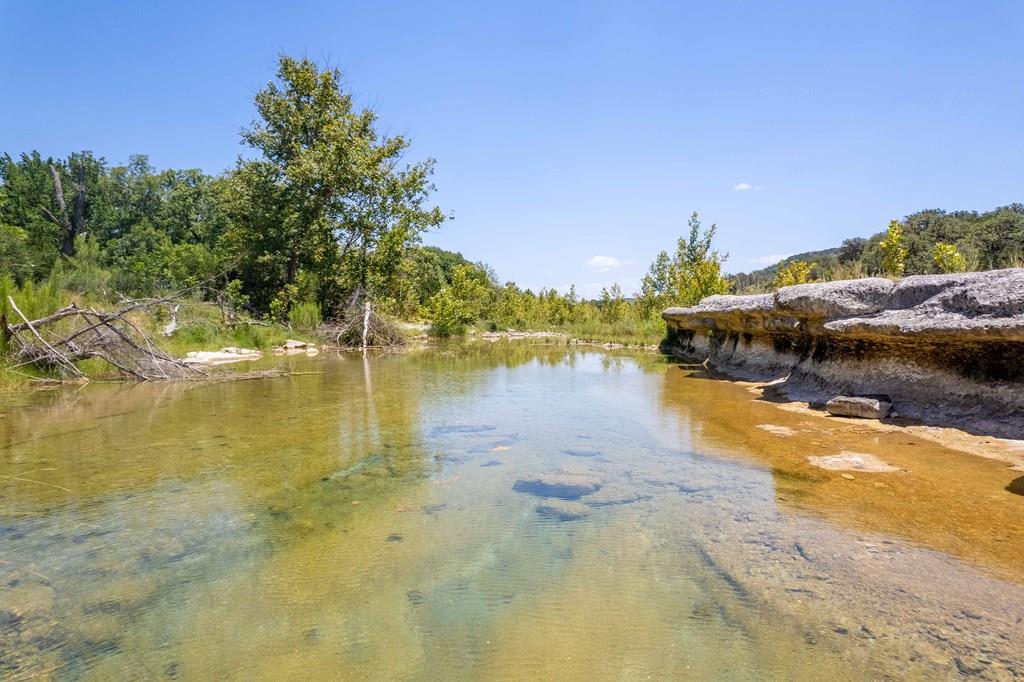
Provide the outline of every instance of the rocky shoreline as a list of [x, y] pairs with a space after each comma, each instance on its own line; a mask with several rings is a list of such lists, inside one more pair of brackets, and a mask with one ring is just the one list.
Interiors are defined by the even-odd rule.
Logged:
[[890, 416], [1007, 438], [1024, 438], [1024, 268], [976, 273], [911, 276], [898, 282], [877, 278], [797, 285], [764, 295], [710, 296], [691, 308], [669, 308], [662, 313], [668, 332], [662, 349], [686, 361], [699, 362], [727, 377], [772, 383], [771, 396], [821, 405], [839, 396], [885, 396], [893, 406]]

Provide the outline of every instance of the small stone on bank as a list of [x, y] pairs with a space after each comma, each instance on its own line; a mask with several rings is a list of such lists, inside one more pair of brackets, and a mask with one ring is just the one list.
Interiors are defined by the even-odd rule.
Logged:
[[874, 419], [884, 419], [889, 413], [892, 407], [891, 401], [885, 398], [841, 396], [837, 396], [826, 403], [826, 411], [835, 416]]

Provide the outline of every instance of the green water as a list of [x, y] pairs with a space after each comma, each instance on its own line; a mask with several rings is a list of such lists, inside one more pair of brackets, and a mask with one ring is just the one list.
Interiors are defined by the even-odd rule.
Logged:
[[[408, 680], [857, 679], [1016, 678], [1024, 658], [1024, 498], [1003, 489], [1019, 472], [912, 438], [785, 412], [738, 386], [691, 375], [660, 357], [501, 342], [385, 355], [341, 355], [289, 361], [294, 376], [210, 384], [97, 385], [39, 393], [10, 402], [0, 413], [0, 679], [389, 679]], [[843, 451], [872, 452], [906, 471], [849, 477], [809, 466], [806, 457]]]

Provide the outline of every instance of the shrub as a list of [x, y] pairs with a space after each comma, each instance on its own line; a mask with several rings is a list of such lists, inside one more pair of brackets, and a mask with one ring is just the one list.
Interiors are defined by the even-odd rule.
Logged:
[[315, 332], [322, 322], [322, 310], [319, 303], [312, 301], [306, 301], [294, 304], [288, 313], [288, 320], [291, 327], [298, 331], [309, 333]]
[[908, 251], [904, 244], [903, 228], [898, 221], [892, 220], [889, 225], [886, 237], [881, 241], [880, 246], [883, 255], [882, 262], [882, 267], [885, 273], [893, 277], [902, 277], [905, 271]]
[[428, 311], [432, 322], [431, 335], [444, 337], [462, 333], [467, 325], [477, 320], [486, 307], [491, 291], [485, 278], [479, 269], [470, 265], [460, 265], [454, 269], [451, 283], [432, 296], [428, 303]]
[[933, 262], [939, 273], [948, 273], [965, 272], [967, 269], [967, 261], [954, 244], [940, 242], [936, 242], [933, 253]]
[[776, 276], [775, 285], [777, 288], [806, 283], [810, 281], [813, 264], [800, 260], [790, 262], [779, 269]]

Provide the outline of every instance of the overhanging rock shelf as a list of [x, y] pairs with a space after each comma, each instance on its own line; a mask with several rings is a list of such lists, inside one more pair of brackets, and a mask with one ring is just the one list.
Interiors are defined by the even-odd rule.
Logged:
[[691, 308], [670, 308], [661, 313], [669, 328], [664, 349], [682, 359], [707, 363], [709, 367], [733, 378], [761, 381], [781, 380], [773, 391], [792, 400], [823, 402], [837, 395], [882, 394], [890, 396], [899, 415], [930, 424], [950, 425], [1003, 437], [1024, 438], [1024, 268], [975, 273], [912, 276], [895, 283], [887, 279], [873, 278], [789, 286], [770, 294], [708, 297]]

